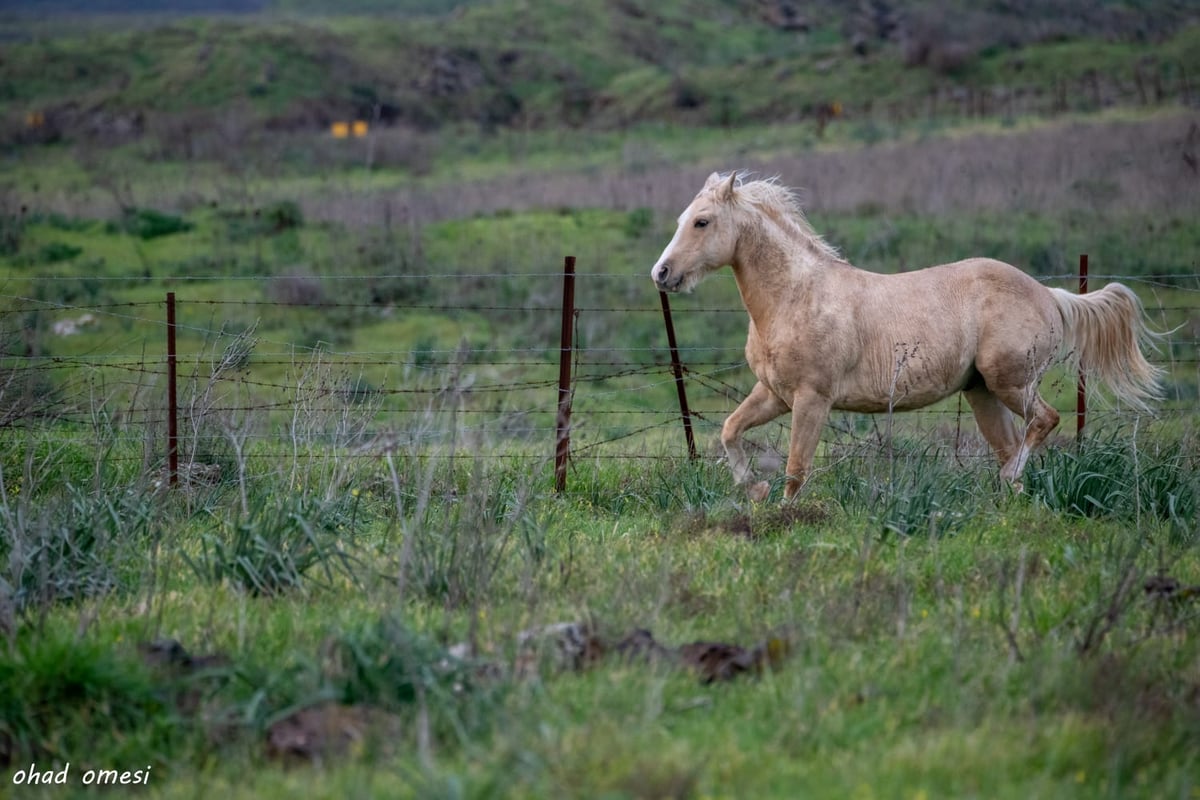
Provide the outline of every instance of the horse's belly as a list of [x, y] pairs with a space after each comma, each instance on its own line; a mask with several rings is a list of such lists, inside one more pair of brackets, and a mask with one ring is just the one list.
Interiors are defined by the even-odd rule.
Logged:
[[892, 411], [904, 411], [920, 409], [937, 402], [961, 390], [967, 383], [968, 376], [965, 374], [952, 380], [917, 383], [898, 381], [896, 386], [845, 386], [833, 403], [834, 409], [864, 413], [882, 413]]
[[885, 413], [891, 411], [906, 411], [920, 409], [939, 401], [952, 394], [955, 390], [949, 391], [907, 396], [903, 398], [874, 397], [850, 397], [834, 402], [833, 408], [837, 410], [864, 413]]
[[968, 384], [975, 369], [969, 353], [938, 352], [911, 354], [898, 367], [886, 355], [858, 358], [848, 363], [836, 364], [837, 360], [832, 354], [788, 353], [782, 358], [774, 358], [752, 337], [751, 343], [758, 346], [747, 346], [747, 359], [757, 378], [790, 407], [797, 391], [814, 389], [830, 398], [833, 409], [863, 413], [915, 410], [937, 402], [961, 390]]
[[919, 402], [914, 401], [904, 402], [890, 402], [886, 399], [872, 398], [850, 398], [840, 401], [836, 401], [833, 405], [834, 410], [862, 413], [885, 413], [891, 411], [906, 411], [919, 409], [943, 399], [943, 395]]

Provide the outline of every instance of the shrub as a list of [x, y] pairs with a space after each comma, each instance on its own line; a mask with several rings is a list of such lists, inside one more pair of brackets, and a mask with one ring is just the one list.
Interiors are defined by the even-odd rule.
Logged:
[[261, 215], [269, 231], [277, 233], [282, 231], [301, 228], [304, 224], [303, 214], [298, 204], [290, 200], [285, 200], [271, 204], [262, 209]]
[[36, 264], [57, 264], [61, 261], [69, 261], [77, 255], [83, 252], [83, 248], [57, 241], [44, 243], [37, 253], [34, 258]]
[[140, 209], [134, 208], [125, 210], [120, 225], [120, 230], [128, 234], [144, 240], [148, 240], [178, 233], [189, 231], [193, 228], [193, 224], [178, 216], [168, 214], [151, 209]]
[[639, 207], [628, 212], [625, 220], [624, 231], [627, 238], [635, 240], [640, 239], [650, 231], [653, 226], [653, 213], [651, 209], [646, 207]]

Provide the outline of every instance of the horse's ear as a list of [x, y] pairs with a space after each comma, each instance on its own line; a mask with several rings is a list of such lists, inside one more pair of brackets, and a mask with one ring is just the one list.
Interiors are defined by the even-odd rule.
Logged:
[[722, 191], [721, 195], [722, 199], [727, 201], [732, 200], [738, 175], [738, 171], [734, 170], [729, 174], [728, 179]]
[[705, 189], [709, 189], [719, 184], [722, 179], [719, 173], [713, 172], [707, 178], [703, 188]]

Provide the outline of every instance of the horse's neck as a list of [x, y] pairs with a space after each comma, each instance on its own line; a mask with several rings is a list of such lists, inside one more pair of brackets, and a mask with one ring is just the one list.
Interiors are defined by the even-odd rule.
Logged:
[[806, 235], [790, 226], [760, 217], [746, 224], [742, 229], [734, 255], [733, 270], [742, 300], [756, 327], [761, 332], [769, 331], [782, 306], [789, 305], [789, 300], [812, 292], [830, 266], [845, 263], [834, 258]]

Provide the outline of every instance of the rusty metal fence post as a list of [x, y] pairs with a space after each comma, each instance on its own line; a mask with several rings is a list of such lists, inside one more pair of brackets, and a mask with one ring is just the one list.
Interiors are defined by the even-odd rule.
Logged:
[[690, 412], [687, 400], [682, 368], [667, 293], [659, 292], [660, 299], [664, 318], [672, 366], [684, 429], [689, 458], [695, 459], [697, 455]]
[[[1077, 444], [1082, 442], [1086, 416], [1086, 376], [1081, 365], [1078, 376], [1077, 389], [1077, 421], [1076, 440]], [[1088, 292], [1088, 254], [1079, 254], [1079, 285], [1078, 292], [1081, 296]]]
[[574, 306], [575, 256], [567, 256], [564, 260], [563, 285], [562, 320], [560, 343], [560, 364], [558, 388], [558, 407], [556, 429], [555, 472], [555, 492], [562, 493], [566, 487], [566, 477], [570, 448], [571, 384], [571, 359], [573, 351], [572, 331], [575, 312]]
[[166, 296], [167, 331], [167, 376], [168, 408], [167, 428], [168, 450], [168, 473], [169, 485], [173, 487], [178, 484], [178, 431], [177, 422], [178, 414], [177, 389], [176, 313], [175, 292], [168, 292]]

